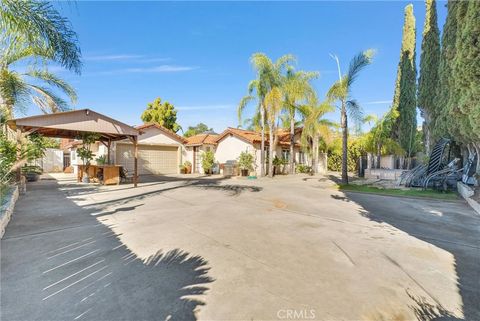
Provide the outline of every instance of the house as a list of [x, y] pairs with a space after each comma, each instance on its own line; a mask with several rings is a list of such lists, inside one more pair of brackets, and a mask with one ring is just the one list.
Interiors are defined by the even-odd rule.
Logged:
[[215, 151], [217, 145], [216, 141], [219, 135], [212, 133], [206, 133], [202, 134], [199, 134], [186, 138], [186, 142], [185, 145], [187, 153], [187, 157], [185, 160], [190, 162], [192, 165], [192, 173], [203, 173], [203, 169], [201, 165], [201, 153], [207, 151]]
[[[242, 151], [252, 153], [254, 161], [254, 170], [257, 176], [260, 172], [261, 160], [260, 150], [261, 142], [261, 134], [257, 132], [229, 127], [220, 134], [210, 133], [205, 133], [185, 138], [157, 124], [152, 123], [135, 127], [142, 133], [138, 138], [139, 153], [138, 158], [138, 169], [139, 175], [155, 174], [156, 175], [180, 173], [180, 165], [188, 161], [192, 164], [192, 173], [204, 173], [201, 163], [201, 154], [207, 151], [213, 151], [217, 163], [222, 164], [233, 161], [237, 161]], [[134, 154], [133, 143], [127, 139], [122, 141], [112, 142], [110, 159], [111, 163], [121, 165], [129, 172], [133, 172], [134, 160]], [[275, 156], [281, 159], [290, 160], [290, 130], [277, 130]], [[295, 128], [294, 156], [296, 164], [306, 164], [310, 162], [302, 149], [300, 143], [302, 128]], [[76, 174], [78, 165], [83, 163], [76, 153], [77, 148], [81, 147], [81, 141], [70, 141], [65, 147], [69, 149], [70, 163]], [[104, 144], [97, 142], [92, 147], [96, 158], [101, 155], [107, 155], [108, 148]], [[268, 133], [265, 138], [266, 159], [268, 159], [269, 149]], [[97, 163], [93, 159], [92, 164]]]
[[[138, 138], [138, 171], [139, 175], [144, 175], [153, 174], [157, 175], [164, 174], [176, 174], [180, 172], [180, 166], [187, 157], [187, 152], [185, 148], [185, 139], [173, 132], [157, 124], [145, 124], [135, 128], [140, 130], [141, 134]], [[133, 173], [134, 167], [134, 152], [133, 143], [128, 140], [120, 140], [122, 141], [112, 142], [110, 160], [113, 164], [122, 165], [129, 173]], [[82, 144], [81, 140], [69, 141], [64, 147], [64, 150], [68, 150], [70, 164], [73, 168], [75, 175], [78, 170], [78, 165], [82, 165], [82, 161], [77, 154], [77, 150]], [[103, 143], [97, 142], [90, 147], [95, 155], [95, 157], [91, 164], [96, 164], [96, 158], [102, 155], [108, 156], [108, 148]]]
[[[136, 127], [142, 133], [138, 138], [139, 153], [138, 166], [139, 175], [156, 174], [154, 175], [167, 174], [175, 174], [180, 173], [180, 166], [188, 155], [184, 145], [186, 139], [160, 125], [151, 123], [152, 124], [146, 124]], [[112, 147], [113, 161], [115, 164], [124, 166], [128, 172], [133, 172], [134, 160], [134, 151], [132, 142], [127, 140], [115, 142]]]
[[[228, 161], [237, 160], [241, 152], [246, 151], [251, 153], [254, 157], [254, 170], [259, 175], [261, 164], [261, 134], [257, 132], [229, 127], [217, 137], [216, 142], [215, 159], [221, 164]], [[279, 130], [277, 133], [277, 144], [274, 156], [290, 161], [290, 132], [285, 130]], [[307, 159], [300, 146], [300, 139], [303, 128], [296, 128], [295, 131], [294, 157], [297, 164], [306, 164]], [[268, 135], [265, 135], [265, 155], [268, 159], [269, 149]]]

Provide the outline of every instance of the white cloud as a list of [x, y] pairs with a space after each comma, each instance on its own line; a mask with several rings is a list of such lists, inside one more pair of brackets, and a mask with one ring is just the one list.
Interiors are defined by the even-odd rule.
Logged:
[[189, 66], [167, 65], [158, 65], [160, 66], [146, 67], [130, 68], [122, 69], [118, 70], [121, 72], [132, 73], [155, 73], [174, 72], [178, 72], [189, 71], [194, 70], [199, 68], [197, 67], [193, 66]]
[[365, 104], [371, 105], [378, 104], [391, 104], [392, 102], [392, 100], [380, 100], [378, 101], [374, 101], [366, 102]]
[[183, 106], [177, 107], [178, 110], [183, 111], [205, 110], [218, 110], [235, 109], [235, 105], [231, 104], [221, 104], [217, 105], [208, 105], [188, 106]]
[[84, 60], [89, 61], [121, 61], [135, 59], [143, 58], [146, 56], [138, 55], [132, 55], [121, 54], [117, 55], [105, 55], [87, 56], [83, 58]]

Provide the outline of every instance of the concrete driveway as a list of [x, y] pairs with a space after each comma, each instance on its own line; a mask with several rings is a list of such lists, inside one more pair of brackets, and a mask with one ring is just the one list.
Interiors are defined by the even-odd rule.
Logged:
[[30, 184], [28, 193], [19, 200], [12, 220], [1, 243], [1, 320], [390, 320], [480, 320], [480, 218], [463, 202], [445, 202], [337, 192], [327, 178], [297, 176], [251, 181], [239, 179], [196, 178], [188, 180], [168, 179], [143, 183], [135, 190], [129, 185], [98, 187], [75, 184], [70, 176], [60, 176]]

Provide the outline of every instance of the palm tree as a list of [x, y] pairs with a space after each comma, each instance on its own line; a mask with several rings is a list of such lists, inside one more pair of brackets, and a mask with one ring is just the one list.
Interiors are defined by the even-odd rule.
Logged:
[[59, 63], [64, 67], [77, 73], [80, 73], [81, 65], [81, 53], [78, 43], [77, 35], [72, 29], [68, 20], [60, 15], [56, 9], [49, 2], [40, 0], [0, 0], [0, 20], [1, 34], [3, 38], [16, 43], [22, 42], [29, 47], [39, 47], [48, 49], [50, 52], [51, 59]]
[[374, 53], [374, 50], [368, 50], [358, 54], [351, 60], [347, 74], [343, 75], [341, 73], [339, 60], [337, 56], [331, 56], [336, 60], [339, 76], [339, 80], [331, 86], [327, 94], [328, 99], [332, 102], [335, 101], [339, 101], [340, 105], [342, 137], [342, 183], [348, 184], [347, 154], [348, 142], [348, 120], [347, 113], [349, 113], [351, 117], [358, 120], [361, 116], [361, 109], [357, 101], [351, 98], [351, 88], [359, 73], [363, 68], [370, 64]]
[[273, 87], [266, 95], [264, 103], [267, 123], [269, 131], [269, 156], [268, 173], [269, 177], [273, 177], [273, 156], [275, 149], [275, 144], [276, 122], [282, 108], [283, 102], [283, 93], [281, 87]]
[[327, 101], [319, 103], [315, 100], [312, 104], [300, 106], [300, 110], [304, 116], [303, 127], [301, 138], [301, 143], [304, 149], [310, 150], [312, 161], [312, 168], [314, 173], [317, 173], [318, 169], [319, 143], [320, 138], [322, 138], [327, 142], [329, 141], [331, 134], [330, 128], [336, 126], [336, 124], [328, 120], [322, 118], [326, 113], [334, 111], [335, 107], [331, 103]]
[[275, 87], [279, 87], [282, 81], [281, 76], [282, 72], [290, 62], [294, 60], [293, 55], [284, 55], [274, 62], [266, 55], [263, 53], [254, 53], [250, 60], [257, 74], [257, 78], [251, 81], [248, 86], [248, 94], [242, 98], [237, 109], [239, 121], [240, 125], [242, 123], [241, 118], [242, 114], [249, 103], [253, 101], [257, 102], [255, 114], [255, 118], [260, 120], [261, 134], [261, 164], [260, 175], [265, 176], [265, 126], [266, 114], [265, 99], [268, 93]]
[[314, 79], [318, 77], [318, 73], [316, 72], [295, 71], [293, 68], [289, 68], [285, 78], [283, 87], [285, 95], [285, 102], [284, 109], [290, 123], [290, 158], [289, 163], [291, 175], [295, 173], [295, 159], [294, 154], [295, 132], [295, 119], [296, 113], [299, 109], [302, 103], [311, 102], [316, 100], [316, 93], [310, 82]]
[[[0, 111], [4, 112], [7, 118], [12, 118], [14, 109], [21, 109], [30, 98], [44, 113], [63, 111], [68, 109], [68, 103], [54, 92], [52, 88], [59, 90], [65, 94], [70, 98], [71, 103], [75, 103], [77, 98], [75, 90], [66, 82], [47, 70], [49, 68], [38, 68], [38, 60], [45, 62], [52, 58], [51, 51], [47, 49], [27, 47], [21, 46], [17, 44], [12, 44], [0, 53]], [[20, 61], [35, 60], [35, 63], [30, 65], [29, 69], [25, 72], [19, 72], [14, 69], [14, 65]]]

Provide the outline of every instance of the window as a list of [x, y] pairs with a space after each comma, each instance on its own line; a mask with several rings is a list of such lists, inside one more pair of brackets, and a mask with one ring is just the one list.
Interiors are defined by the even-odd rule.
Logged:
[[282, 158], [288, 161], [290, 161], [290, 151], [288, 150], [283, 149], [282, 152]]
[[305, 157], [304, 152], [300, 151], [299, 154], [299, 164], [305, 164]]

